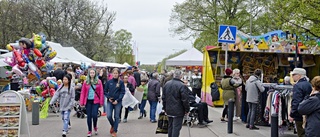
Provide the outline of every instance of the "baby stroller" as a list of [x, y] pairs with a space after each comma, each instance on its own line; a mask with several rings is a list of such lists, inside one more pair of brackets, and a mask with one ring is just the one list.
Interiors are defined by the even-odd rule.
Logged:
[[194, 123], [198, 120], [198, 112], [197, 107], [190, 107], [190, 110], [189, 115], [184, 117], [184, 124], [186, 124], [191, 127], [193, 127]]
[[[85, 117], [87, 113], [86, 112], [86, 108], [85, 107], [81, 107], [78, 101], [77, 101], [74, 107], [74, 109], [76, 112], [77, 119], [78, 118], [83, 118], [81, 119], [85, 118]], [[101, 115], [101, 111], [99, 109], [98, 111], [98, 117], [102, 116]]]

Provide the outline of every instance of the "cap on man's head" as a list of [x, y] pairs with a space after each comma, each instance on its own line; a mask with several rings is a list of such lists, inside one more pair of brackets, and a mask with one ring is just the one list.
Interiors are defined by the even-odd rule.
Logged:
[[302, 68], [294, 68], [294, 70], [289, 74], [293, 75], [298, 74], [302, 75], [306, 75], [306, 70]]

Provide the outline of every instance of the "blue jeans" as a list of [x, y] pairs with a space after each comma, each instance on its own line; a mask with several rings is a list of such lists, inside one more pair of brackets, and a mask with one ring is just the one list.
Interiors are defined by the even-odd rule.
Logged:
[[69, 120], [70, 122], [70, 116], [71, 110], [67, 110], [69, 111], [63, 111], [61, 112], [63, 123], [63, 131], [67, 132], [68, 130]]
[[140, 113], [142, 116], [145, 112], [144, 108], [145, 108], [147, 100], [142, 100], [140, 104], [139, 105]]
[[93, 121], [93, 126], [96, 127], [97, 127], [98, 115], [99, 104], [94, 104], [93, 100], [89, 101], [89, 99], [86, 104], [87, 121], [88, 131], [92, 131], [92, 119]]
[[156, 101], [150, 101], [149, 99], [150, 109], [150, 120], [155, 121], [156, 121], [156, 114], [155, 116], [157, 105], [158, 102]]
[[[115, 105], [113, 105], [109, 100], [107, 103], [107, 118], [111, 126], [112, 127], [113, 127], [115, 132], [119, 131], [118, 130], [118, 126], [120, 119], [120, 113], [122, 104], [123, 103], [119, 102]], [[113, 114], [113, 110], [115, 111], [114, 116], [114, 121], [112, 117]]]

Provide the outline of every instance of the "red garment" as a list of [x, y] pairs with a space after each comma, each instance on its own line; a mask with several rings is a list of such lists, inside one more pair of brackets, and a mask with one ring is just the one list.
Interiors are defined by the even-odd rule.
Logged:
[[[100, 104], [101, 106], [104, 105], [104, 93], [102, 84], [101, 80], [98, 80], [98, 82], [95, 86], [95, 92], [96, 92], [94, 96], [94, 104]], [[85, 83], [87, 82], [85, 80], [84, 83], [83, 82], [80, 98], [80, 105], [82, 106], [86, 105], [88, 97], [88, 93], [91, 87], [91, 85]], [[96, 95], [98, 94], [99, 96]]]
[[49, 88], [51, 89], [47, 89], [45, 90], [41, 93], [42, 97], [46, 98], [49, 93], [50, 97], [54, 97], [53, 96], [55, 92], [55, 89], [53, 88]]

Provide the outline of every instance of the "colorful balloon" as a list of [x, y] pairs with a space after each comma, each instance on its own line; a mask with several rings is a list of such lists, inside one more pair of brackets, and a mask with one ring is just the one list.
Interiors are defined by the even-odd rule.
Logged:
[[34, 72], [38, 71], [37, 70], [37, 67], [31, 62], [29, 61], [28, 57], [24, 54], [23, 53], [23, 58], [26, 62], [27, 63], [30, 70]]
[[33, 49], [34, 54], [39, 57], [42, 57], [42, 54], [39, 49]]
[[47, 88], [48, 85], [47, 80], [42, 80], [39, 85], [42, 89], [43, 89]]
[[55, 89], [52, 88], [44, 90], [41, 94], [42, 97], [47, 97], [48, 96], [53, 97], [54, 93], [55, 93]]
[[41, 49], [42, 47], [42, 39], [40, 35], [34, 33], [33, 35], [33, 39], [34, 47], [38, 49]]
[[29, 53], [28, 57], [29, 61], [34, 62], [35, 61], [35, 57], [33, 53]]
[[12, 51], [15, 49], [20, 49], [19, 43], [9, 43], [11, 44], [7, 44], [6, 47], [7, 50]]
[[20, 76], [24, 76], [23, 72], [19, 69], [18, 65], [16, 65], [12, 67], [12, 72], [13, 72], [18, 75]]
[[24, 62], [24, 61], [21, 54], [18, 50], [14, 49], [13, 52], [14, 55], [16, 59], [19, 63]]
[[49, 80], [49, 87], [52, 88], [57, 89], [58, 87], [58, 86], [57, 82], [53, 81], [54, 80]]
[[40, 68], [44, 66], [46, 64], [44, 60], [40, 59], [37, 59], [36, 61], [36, 65]]
[[4, 62], [11, 66], [12, 67], [16, 65], [16, 62], [10, 57], [6, 57], [4, 60]]
[[40, 95], [42, 91], [42, 90], [40, 86], [36, 86], [35, 88], [37, 93]]

